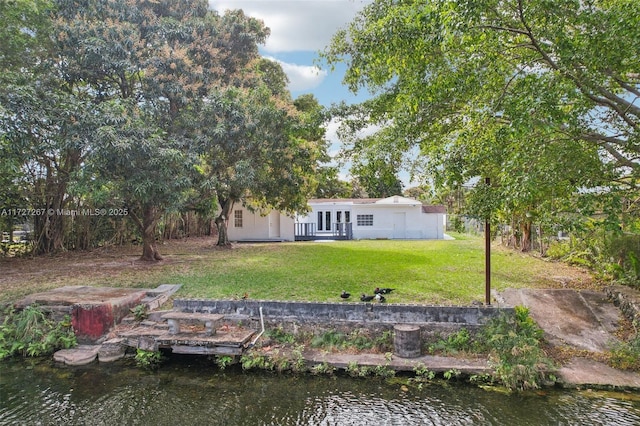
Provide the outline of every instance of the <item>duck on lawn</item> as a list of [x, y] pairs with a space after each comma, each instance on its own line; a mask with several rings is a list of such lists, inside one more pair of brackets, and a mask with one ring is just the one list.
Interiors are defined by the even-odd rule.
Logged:
[[360, 298], [360, 300], [364, 302], [368, 302], [373, 300], [375, 296], [369, 296], [363, 293]]
[[376, 287], [374, 291], [375, 294], [389, 294], [396, 289], [392, 288], [382, 288]]
[[348, 299], [351, 295], [351, 294], [343, 290], [340, 296], [343, 299]]

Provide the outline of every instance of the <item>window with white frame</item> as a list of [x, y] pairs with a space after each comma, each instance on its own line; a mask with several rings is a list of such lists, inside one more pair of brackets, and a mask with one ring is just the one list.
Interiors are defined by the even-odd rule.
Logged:
[[237, 228], [242, 228], [243, 226], [243, 211], [241, 210], [235, 210], [234, 213], [234, 227]]
[[371, 214], [359, 214], [357, 215], [356, 216], [356, 222], [357, 226], [373, 226], [373, 215]]

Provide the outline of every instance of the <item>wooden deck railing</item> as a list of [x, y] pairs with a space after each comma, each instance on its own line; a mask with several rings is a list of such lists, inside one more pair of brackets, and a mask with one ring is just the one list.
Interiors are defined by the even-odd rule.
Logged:
[[295, 223], [295, 238], [297, 241], [326, 239], [337, 239], [348, 240], [353, 239], [352, 223], [333, 223], [330, 231], [318, 231], [316, 223]]

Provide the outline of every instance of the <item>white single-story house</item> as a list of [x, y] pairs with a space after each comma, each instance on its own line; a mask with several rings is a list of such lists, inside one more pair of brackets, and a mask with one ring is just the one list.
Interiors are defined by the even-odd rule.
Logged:
[[[424, 205], [417, 200], [400, 196], [393, 196], [388, 198], [376, 199], [314, 199], [307, 201], [312, 210], [306, 215], [298, 216], [296, 225], [299, 229], [304, 224], [315, 228], [315, 235], [339, 235], [351, 233], [350, 237], [354, 239], [444, 239], [446, 219], [446, 211], [444, 206]], [[297, 229], [297, 235], [304, 233]]]
[[307, 202], [311, 210], [307, 213], [296, 215], [295, 219], [274, 211], [265, 214], [251, 212], [243, 206], [235, 207], [229, 220], [228, 227], [229, 239], [233, 241], [266, 240], [280, 240], [284, 241], [326, 239], [445, 239], [446, 211], [443, 205], [424, 205], [417, 200], [400, 196], [393, 196], [388, 198], [376, 199], [312, 199]]

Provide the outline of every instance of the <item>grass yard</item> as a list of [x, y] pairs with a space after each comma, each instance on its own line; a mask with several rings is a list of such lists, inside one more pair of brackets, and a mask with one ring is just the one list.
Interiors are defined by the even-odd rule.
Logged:
[[[386, 298], [391, 303], [462, 304], [484, 300], [484, 243], [481, 237], [455, 235], [455, 240], [400, 241], [380, 240], [255, 244], [240, 244], [229, 250], [214, 248], [212, 239], [190, 239], [165, 243], [161, 249], [167, 260], [154, 265], [138, 261], [140, 247], [102, 249], [81, 253], [66, 253], [57, 256], [32, 259], [1, 259], [0, 264], [0, 302], [10, 301], [30, 293], [67, 285], [82, 285], [124, 287], [153, 287], [165, 283], [181, 283], [182, 287], [176, 297], [211, 298], [240, 298], [245, 292], [253, 299], [316, 301], [341, 301], [339, 294], [343, 289], [352, 294], [351, 300], [357, 301], [361, 293], [372, 294], [375, 287], [390, 287], [398, 289]], [[494, 246], [492, 250], [492, 288], [498, 290], [510, 287], [557, 287], [582, 288], [596, 286], [594, 280], [584, 271], [558, 263], [547, 261]]]

